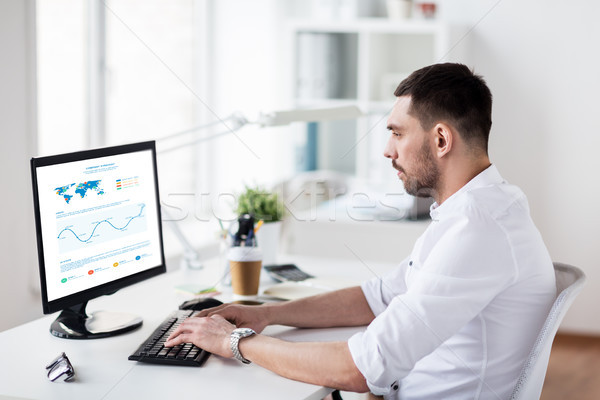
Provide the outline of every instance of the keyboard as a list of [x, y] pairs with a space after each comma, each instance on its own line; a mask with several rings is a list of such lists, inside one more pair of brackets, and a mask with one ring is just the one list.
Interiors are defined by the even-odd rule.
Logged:
[[182, 321], [198, 312], [199, 311], [189, 310], [178, 310], [171, 313], [147, 339], [139, 346], [137, 350], [128, 357], [129, 360], [151, 363], [190, 366], [201, 366], [211, 354], [208, 352], [190, 343], [183, 344], [170, 348], [164, 347], [164, 343], [172, 332], [176, 329]]

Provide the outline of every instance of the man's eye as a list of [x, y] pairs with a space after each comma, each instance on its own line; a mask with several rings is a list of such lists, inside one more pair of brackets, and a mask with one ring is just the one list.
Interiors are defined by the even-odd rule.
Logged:
[[397, 132], [390, 128], [388, 128], [388, 132], [392, 135], [396, 137], [400, 137], [401, 135], [401, 133]]

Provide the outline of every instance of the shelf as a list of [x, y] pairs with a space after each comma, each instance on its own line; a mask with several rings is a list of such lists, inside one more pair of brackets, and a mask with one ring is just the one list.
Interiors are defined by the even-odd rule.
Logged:
[[[462, 36], [461, 28], [436, 20], [410, 20], [400, 21], [383, 18], [367, 18], [361, 19], [332, 21], [292, 20], [287, 23], [290, 45], [290, 59], [293, 71], [290, 81], [295, 105], [303, 108], [336, 106], [355, 104], [367, 115], [354, 121], [337, 121], [311, 126], [311, 140], [307, 140], [313, 147], [306, 146], [305, 151], [317, 159], [316, 168], [356, 174], [359, 178], [368, 179], [383, 186], [387, 185], [389, 163], [382, 155], [385, 139], [376, 132], [385, 132], [386, 118], [393, 106], [395, 99], [393, 94], [399, 83], [415, 70], [447, 59], [451, 49], [453, 59], [457, 58], [457, 50], [453, 40]], [[347, 145], [353, 145], [349, 152]]]
[[434, 20], [404, 20], [398, 21], [385, 18], [365, 18], [363, 19], [331, 21], [297, 20], [290, 21], [289, 25], [291, 29], [297, 32], [303, 31], [332, 33], [336, 32], [341, 33], [380, 33], [417, 34], [438, 34], [440, 31], [448, 29], [448, 24]]
[[298, 107], [303, 108], [308, 108], [315, 107], [313, 108], [330, 107], [337, 107], [353, 105], [361, 106], [356, 98], [341, 99], [339, 98], [297, 98], [294, 102]]

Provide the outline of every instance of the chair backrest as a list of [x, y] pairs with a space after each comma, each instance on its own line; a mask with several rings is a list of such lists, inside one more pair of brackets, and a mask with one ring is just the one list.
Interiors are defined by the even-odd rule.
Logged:
[[559, 326], [564, 316], [583, 286], [586, 279], [585, 274], [577, 267], [559, 263], [554, 263], [557, 291], [557, 297], [539, 334], [518, 379], [510, 400], [526, 400], [539, 399], [540, 397], [548, 364], [553, 341]]

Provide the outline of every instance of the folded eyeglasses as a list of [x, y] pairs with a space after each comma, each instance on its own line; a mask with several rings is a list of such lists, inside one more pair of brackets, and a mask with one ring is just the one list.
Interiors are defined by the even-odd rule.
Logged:
[[74, 377], [75, 373], [73, 366], [64, 352], [63, 351], [60, 355], [49, 364], [46, 367], [48, 379], [53, 382], [61, 378], [65, 381], [69, 381]]

